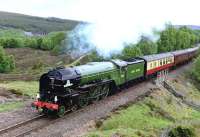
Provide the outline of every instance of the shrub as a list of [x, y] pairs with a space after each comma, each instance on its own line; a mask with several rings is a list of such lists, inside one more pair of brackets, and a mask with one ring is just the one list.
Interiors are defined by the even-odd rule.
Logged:
[[61, 42], [65, 39], [66, 35], [64, 32], [53, 32], [51, 33], [47, 36], [51, 39], [54, 46], [54, 47], [58, 45], [61, 45]]
[[38, 47], [39, 49], [41, 47], [42, 43], [42, 38], [41, 37], [37, 37], [36, 39]]
[[104, 59], [104, 57], [100, 55], [99, 54], [96, 50], [93, 50], [88, 56], [89, 61], [100, 62], [98, 61], [103, 61]]
[[35, 48], [33, 49], [38, 49], [39, 47], [38, 42], [36, 38], [26, 38], [24, 42], [24, 44], [26, 47]]
[[2, 47], [7, 48], [15, 48], [24, 47], [24, 44], [23, 39], [19, 38], [1, 38], [0, 42], [1, 40], [0, 44]]
[[173, 129], [169, 132], [169, 137], [195, 137], [195, 134], [193, 129], [191, 128], [183, 127], [179, 126]]
[[0, 38], [0, 46], [4, 47], [5, 43], [5, 38]]
[[36, 64], [33, 65], [32, 69], [35, 70], [42, 69], [44, 66], [43, 62], [40, 60], [38, 60]]
[[200, 56], [198, 56], [195, 60], [194, 62], [192, 72], [191, 70], [192, 77], [198, 81], [200, 81]]
[[156, 43], [155, 43], [148, 38], [149, 37], [142, 36], [140, 40], [137, 45], [137, 47], [139, 47], [143, 55], [148, 55], [157, 53], [157, 47]]
[[141, 49], [140, 51], [140, 47], [139, 49], [136, 45], [128, 45], [123, 49], [122, 53], [122, 57], [120, 58], [125, 59], [127, 59], [132, 58], [137, 56], [141, 56], [142, 54]]
[[10, 56], [6, 55], [2, 47], [0, 47], [0, 73], [8, 72], [12, 71], [15, 67], [14, 57], [12, 56]]
[[43, 50], [52, 50], [53, 48], [53, 43], [51, 39], [49, 38], [43, 38], [41, 43], [40, 48]]

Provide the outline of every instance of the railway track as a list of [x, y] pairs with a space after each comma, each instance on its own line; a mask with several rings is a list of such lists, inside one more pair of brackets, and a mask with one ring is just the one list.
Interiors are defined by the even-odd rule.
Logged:
[[[41, 115], [34, 117], [25, 121], [23, 121], [19, 123], [13, 125], [5, 128], [4, 129], [0, 129], [0, 136], [8, 136], [6, 135], [10, 134], [10, 132], [11, 132], [18, 129], [19, 128], [23, 127], [33, 122], [41, 119], [44, 118], [44, 115]], [[16, 133], [15, 136], [18, 136]]]
[[[4, 129], [0, 129], [0, 137], [11, 137], [9, 136], [16, 137], [20, 137], [24, 136], [33, 131], [35, 131], [35, 130], [40, 128], [40, 126], [31, 126], [33, 127], [29, 126], [35, 122], [45, 119], [45, 116], [44, 115], [40, 115], [35, 117], [34, 117], [25, 121], [23, 121], [19, 123], [13, 125], [5, 128]], [[32, 128], [29, 128], [30, 127]]]
[[[56, 122], [61, 119], [63, 118], [53, 118], [45, 117], [45, 115], [40, 115], [35, 117], [19, 123], [13, 125], [5, 128], [4, 129], [0, 129], [0, 137], [23, 137], [30, 134], [32, 132], [36, 131]], [[69, 112], [72, 110], [69, 110], [65, 112], [65, 115]]]

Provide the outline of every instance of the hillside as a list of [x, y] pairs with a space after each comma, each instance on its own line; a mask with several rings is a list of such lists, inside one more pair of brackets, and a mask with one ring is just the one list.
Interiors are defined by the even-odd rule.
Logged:
[[38, 79], [39, 76], [43, 73], [47, 71], [53, 67], [63, 66], [64, 65], [69, 64], [74, 61], [73, 60], [70, 56], [66, 54], [55, 56], [50, 53], [50, 51], [46, 51], [28, 48], [9, 48], [5, 49], [5, 52], [10, 55], [13, 55], [16, 61], [15, 66], [16, 66], [15, 70], [11, 73], [7, 74], [4, 74], [0, 73], [0, 81], [3, 80], [20, 80], [24, 79], [27, 80]]
[[54, 31], [58, 31], [69, 30], [73, 29], [76, 25], [80, 23], [81, 22], [70, 20], [62, 19], [50, 17], [51, 18], [45, 18], [33, 16], [25, 15], [21, 14], [4, 12], [0, 11], [0, 28], [14, 28], [19, 29], [30, 32], [37, 33], [48, 33]]

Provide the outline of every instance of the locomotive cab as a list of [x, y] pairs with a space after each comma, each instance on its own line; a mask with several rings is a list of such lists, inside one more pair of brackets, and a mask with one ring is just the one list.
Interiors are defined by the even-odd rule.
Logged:
[[39, 93], [37, 96], [37, 101], [34, 102], [34, 106], [39, 109], [42, 109], [42, 111], [46, 110], [57, 111], [59, 110], [60, 105], [65, 104], [65, 106], [69, 106], [71, 105], [69, 101], [67, 103], [67, 100], [70, 100], [71, 91], [72, 93], [74, 88], [78, 84], [80, 80], [80, 76], [76, 71], [74, 68], [59, 68], [52, 70], [47, 73], [43, 74], [40, 78], [39, 83]]

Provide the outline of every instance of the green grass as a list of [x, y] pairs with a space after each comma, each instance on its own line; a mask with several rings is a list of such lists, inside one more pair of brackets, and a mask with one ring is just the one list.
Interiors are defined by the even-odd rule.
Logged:
[[159, 136], [160, 132], [165, 128], [172, 125], [177, 124], [181, 121], [184, 120], [200, 120], [200, 112], [197, 111], [189, 107], [184, 104], [178, 99], [173, 96], [167, 92], [158, 90], [159, 91], [156, 91], [148, 97], [144, 99], [144, 100], [132, 105], [125, 109], [121, 110], [118, 111], [114, 113], [102, 123], [99, 128], [89, 133], [87, 136], [92, 137], [109, 137], [113, 135], [114, 134], [118, 134], [124, 137], [138, 137], [142, 136], [147, 137], [151, 136], [154, 137]]
[[196, 118], [200, 119], [200, 112], [197, 111], [192, 108], [187, 106], [188, 105], [183, 104], [181, 100], [176, 98], [167, 92], [165, 91], [161, 91], [163, 92], [156, 92], [151, 95], [151, 97], [145, 99], [143, 103], [147, 104], [152, 107], [150, 108], [153, 109], [153, 113], [151, 114], [156, 115], [157, 113], [160, 114], [165, 114], [165, 116], [169, 117], [177, 121], [178, 120], [185, 120], [196, 119]]
[[35, 96], [39, 90], [39, 85], [37, 81], [8, 81], [10, 82], [6, 82], [0, 83], [0, 87], [6, 88], [7, 89], [13, 92], [24, 95], [27, 95], [31, 97], [35, 97]]
[[[115, 115], [108, 120], [104, 122], [104, 123], [100, 129], [105, 130], [111, 130], [116, 128], [120, 128], [124, 129], [128, 128], [137, 129], [142, 129], [140, 130], [147, 129], [161, 128], [165, 127], [170, 124], [170, 121], [166, 119], [153, 117], [149, 115], [150, 111], [151, 111], [149, 107], [147, 105], [143, 104], [138, 104], [131, 106], [125, 110], [122, 110], [119, 115]], [[144, 123], [148, 123], [149, 124], [144, 124]]]
[[158, 117], [150, 115], [151, 111], [150, 107], [145, 104], [140, 103], [131, 106], [124, 110], [119, 111], [117, 114], [113, 114], [112, 117], [105, 120], [100, 128], [93, 132], [88, 135], [89, 137], [98, 136], [105, 137], [109, 137], [116, 133], [117, 133], [124, 137], [138, 137], [143, 135], [144, 136], [156, 136], [161, 129], [166, 127], [172, 124], [173, 122], [167, 119], [162, 117]]
[[[143, 104], [137, 104], [132, 106], [131, 106], [124, 110], [122, 110], [118, 113], [120, 114], [115, 114], [110, 118], [104, 122], [103, 121], [103, 125], [99, 128], [99, 131], [92, 133], [95, 134], [97, 133], [101, 136], [105, 137], [110, 136], [115, 133], [118, 133], [124, 136], [130, 137], [129, 136], [149, 135], [155, 136], [159, 130], [160, 129], [161, 129], [168, 126], [168, 125], [172, 124], [172, 122], [164, 118], [154, 117], [148, 114], [151, 112], [151, 111], [149, 107], [147, 105]], [[92, 135], [93, 134], [89, 135], [92, 136]]]
[[155, 135], [152, 131], [152, 133], [140, 130], [136, 130], [131, 128], [128, 128], [124, 129], [126, 128], [121, 129], [123, 128], [118, 128], [118, 129], [98, 131], [93, 132], [87, 135], [87, 137], [112, 137], [112, 135], [117, 134], [121, 136], [119, 137], [142, 137], [140, 136], [144, 137], [148, 137], [150, 136], [155, 137]]
[[[34, 81], [5, 81], [7, 82], [0, 83], [0, 87], [2, 87], [16, 94], [25, 95], [32, 97], [35, 97], [37, 92], [38, 92], [39, 88], [38, 90], [38, 82]], [[17, 109], [24, 106], [24, 102], [20, 101], [16, 102], [12, 102], [1, 104], [0, 105], [0, 112], [4, 112], [9, 111], [16, 109]]]
[[183, 75], [184, 76], [178, 76], [183, 80], [179, 80], [176, 82], [174, 81], [170, 83], [175, 87], [175, 89], [180, 92], [181, 92], [190, 99], [194, 101], [199, 101], [200, 99], [200, 92], [198, 88], [199, 87], [197, 87], [193, 84], [194, 80], [190, 79], [189, 79], [188, 75], [187, 77]]
[[12, 103], [0, 104], [0, 112], [10, 111], [21, 107], [23, 106], [23, 102], [10, 102]]

